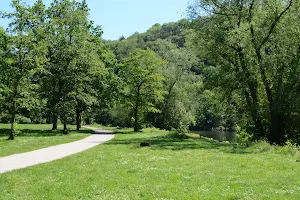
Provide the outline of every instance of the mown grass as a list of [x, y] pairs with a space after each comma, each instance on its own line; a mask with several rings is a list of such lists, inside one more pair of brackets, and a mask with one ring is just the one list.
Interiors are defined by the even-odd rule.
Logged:
[[33, 125], [35, 124], [21, 125], [22, 124], [17, 125], [18, 130], [14, 141], [9, 141], [7, 140], [9, 132], [9, 124], [0, 124], [0, 157], [8, 156], [13, 154], [26, 152], [38, 149], [60, 144], [71, 142], [82, 139], [89, 135], [85, 133], [90, 133], [94, 132], [90, 130], [74, 131], [75, 130], [74, 126], [69, 126], [70, 134], [66, 135], [62, 135], [61, 127], [56, 131], [51, 131], [51, 125], [44, 124], [42, 125]]
[[[167, 132], [154, 129], [147, 129], [142, 133], [132, 133], [127, 129], [124, 134], [119, 134], [111, 141], [81, 153], [56, 161], [6, 173], [0, 175], [0, 199], [300, 199], [300, 163], [296, 163], [296, 155], [279, 151], [268, 147], [258, 148], [262, 144], [238, 150], [236, 146], [203, 138], [194, 137], [177, 137]], [[151, 143], [150, 147], [139, 147], [141, 141], [147, 141]], [[124, 131], [118, 129], [120, 133]]]

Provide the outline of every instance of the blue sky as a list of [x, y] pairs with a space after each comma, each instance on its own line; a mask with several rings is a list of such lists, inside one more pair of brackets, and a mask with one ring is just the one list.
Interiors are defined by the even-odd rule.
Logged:
[[[186, 17], [185, 12], [188, 4], [188, 0], [87, 0], [90, 10], [90, 19], [96, 22], [94, 23], [102, 26], [104, 32], [103, 37], [105, 39], [117, 39], [123, 34], [126, 38], [136, 32], [144, 32], [156, 23], [161, 23], [173, 22]], [[10, 0], [1, 0], [0, 5], [0, 9], [7, 12], [11, 11]], [[8, 21], [0, 18], [0, 25], [6, 27], [7, 27]], [[48, 5], [53, 1], [51, 0], [44, 0], [44, 4]], [[36, 0], [27, 0], [27, 4], [32, 4]]]

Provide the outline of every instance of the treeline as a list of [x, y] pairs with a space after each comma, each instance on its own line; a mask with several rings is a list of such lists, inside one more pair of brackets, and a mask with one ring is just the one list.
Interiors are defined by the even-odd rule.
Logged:
[[39, 0], [32, 6], [27, 6], [17, 0], [13, 1], [14, 13], [1, 13], [12, 20], [8, 31], [0, 30], [0, 109], [1, 119], [12, 124], [10, 139], [13, 139], [15, 120], [37, 123], [52, 123], [55, 131], [59, 119], [64, 125], [64, 133], [67, 133], [67, 124], [77, 124], [77, 130], [84, 123], [98, 123], [117, 126], [133, 126], [135, 131], [140, 131], [143, 127], [152, 126], [168, 130], [175, 129], [180, 132], [188, 130], [208, 130], [233, 131], [237, 128], [252, 135], [254, 140], [265, 139], [272, 143], [282, 144], [288, 140], [299, 142], [300, 134], [299, 117], [299, 89], [300, 51], [299, 0], [284, 1], [258, 0], [219, 1], [201, 0], [190, 2], [189, 11], [190, 19], [161, 25], [156, 23], [146, 33], [136, 33], [127, 38], [121, 37], [116, 41], [106, 41], [101, 39], [102, 29], [88, 20], [89, 10], [86, 1], [54, 0], [48, 8]]

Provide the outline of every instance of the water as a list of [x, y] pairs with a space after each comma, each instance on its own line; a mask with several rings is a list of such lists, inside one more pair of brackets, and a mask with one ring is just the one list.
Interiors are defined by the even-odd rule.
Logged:
[[212, 138], [219, 141], [228, 141], [233, 142], [231, 141], [236, 141], [237, 137], [235, 132], [225, 132], [209, 131], [191, 131], [194, 133], [201, 134], [199, 135], [207, 137]]

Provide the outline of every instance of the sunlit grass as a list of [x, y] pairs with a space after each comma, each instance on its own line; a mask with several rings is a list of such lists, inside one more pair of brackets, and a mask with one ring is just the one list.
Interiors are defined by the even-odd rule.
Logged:
[[[126, 129], [126, 133], [120, 134], [125, 129], [119, 129], [119, 133], [113, 140], [86, 151], [60, 160], [7, 173], [0, 175], [0, 199], [300, 199], [300, 163], [295, 162], [296, 158], [294, 154], [282, 154], [271, 151], [260, 152], [254, 147], [243, 149], [235, 152], [231, 144], [221, 143], [209, 139], [196, 137], [183, 139], [176, 137], [168, 132], [155, 129], [147, 129], [140, 133], [132, 133], [132, 129]], [[143, 140], [151, 143], [150, 147], [139, 147]]]

